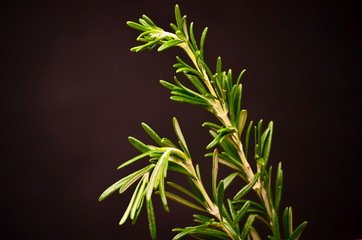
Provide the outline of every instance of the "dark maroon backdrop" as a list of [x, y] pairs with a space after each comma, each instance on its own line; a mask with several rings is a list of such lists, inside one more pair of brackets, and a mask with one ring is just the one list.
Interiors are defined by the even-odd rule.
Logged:
[[[142, 121], [147, 122], [162, 135], [173, 139], [171, 116], [178, 117], [195, 161], [200, 163], [206, 184], [209, 177], [210, 160], [201, 158], [206, 151], [203, 146], [211, 140], [206, 129], [200, 128], [203, 121], [215, 121], [211, 115], [193, 106], [170, 102], [169, 92], [158, 83], [158, 79], [173, 80], [175, 56], [186, 57], [178, 48], [162, 53], [151, 52], [131, 53], [128, 49], [136, 45], [137, 32], [125, 26], [126, 20], [136, 20], [144, 13], [168, 30], [170, 21], [174, 21], [173, 9], [176, 2], [170, 1], [52, 1], [33, 3], [15, 2], [1, 6], [2, 62], [3, 131], [4, 147], [1, 163], [1, 239], [149, 239], [147, 220], [143, 214], [135, 227], [128, 223], [119, 228], [118, 223], [129, 200], [131, 190], [120, 196], [116, 194], [103, 202], [96, 202], [103, 189], [143, 164], [132, 166], [117, 172], [116, 166], [138, 153], [127, 142], [127, 136], [131, 135], [150, 142], [140, 125]], [[209, 27], [206, 49], [206, 60], [213, 69], [218, 55], [222, 56], [225, 67], [233, 69], [235, 75], [243, 68], [247, 69], [243, 82], [243, 104], [249, 111], [249, 119], [275, 120], [275, 131], [271, 163], [283, 162], [285, 186], [282, 204], [294, 206], [296, 224], [308, 219], [309, 225], [302, 239], [351, 239], [362, 238], [361, 217], [361, 142], [359, 113], [361, 109], [360, 89], [361, 73], [361, 31], [357, 23], [360, 10], [355, 2], [347, 1], [261, 1], [202, 1], [179, 1], [181, 9], [195, 25], [198, 38], [204, 26]], [[173, 227], [192, 225], [192, 211], [171, 202], [171, 212], [166, 214], [155, 199], [159, 239], [171, 239]], [[180, 176], [170, 176], [178, 181]]]

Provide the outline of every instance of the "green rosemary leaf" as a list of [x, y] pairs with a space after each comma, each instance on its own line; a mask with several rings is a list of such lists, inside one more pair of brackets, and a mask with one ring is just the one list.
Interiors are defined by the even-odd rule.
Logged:
[[154, 23], [150, 18], [143, 14], [142, 17], [144, 20], [145, 21], [146, 21], [149, 26], [153, 27], [157, 27]]
[[273, 123], [271, 120], [268, 126], [268, 129], [270, 129], [269, 132], [267, 139], [265, 141], [264, 146], [263, 157], [265, 160], [267, 164], [270, 154], [271, 144], [272, 140], [273, 128]]
[[282, 194], [283, 180], [283, 172], [281, 168], [281, 162], [279, 162], [277, 172], [276, 182], [275, 187], [275, 210], [278, 211]]
[[250, 121], [247, 131], [245, 138], [244, 151], [246, 158], [248, 158], [248, 154], [249, 140], [250, 133], [253, 123], [253, 121]]
[[250, 201], [247, 201], [243, 206], [237, 213], [232, 224], [234, 226], [238, 226], [239, 223], [246, 213], [250, 206]]
[[209, 122], [204, 122], [202, 125], [202, 127], [208, 127], [215, 131], [217, 131], [221, 128], [223, 127], [216, 124]]
[[163, 80], [160, 80], [160, 83], [165, 87], [171, 90], [175, 90], [182, 89], [180, 88], [175, 85]]
[[226, 190], [228, 186], [229, 186], [239, 173], [237, 172], [233, 172], [235, 173], [232, 173], [225, 178], [223, 179], [224, 183], [224, 190]]
[[182, 97], [193, 99], [197, 101], [208, 103], [208, 100], [206, 98], [199, 94], [189, 89], [185, 88], [182, 89], [177, 91], [171, 91], [171, 94]]
[[164, 138], [161, 139], [162, 144], [167, 147], [177, 148], [175, 144], [170, 141], [172, 140], [168, 140], [170, 139], [164, 137]]
[[182, 151], [183, 151], [183, 153], [186, 157], [188, 159], [192, 158], [191, 157], [191, 156], [188, 150], [183, 144], [181, 141], [178, 141], [179, 145], [180, 146]]
[[139, 206], [135, 214], [133, 219], [132, 220], [132, 221], [133, 226], [136, 222], [139, 216], [141, 211], [142, 211], [144, 200], [145, 199], [144, 196], [141, 198], [140, 204], [139, 202]]
[[178, 29], [181, 29], [182, 27], [182, 20], [179, 6], [176, 4], [175, 7], [175, 17]]
[[241, 160], [239, 155], [233, 144], [229, 141], [222, 141], [224, 142], [220, 142], [220, 146], [222, 147], [224, 151], [223, 154], [228, 158], [223, 158], [226, 159], [232, 159], [234, 164], [238, 164], [236, 165], [240, 167], [239, 169], [244, 170], [245, 170], [243, 165], [241, 164]]
[[170, 25], [176, 33], [177, 29], [178, 30], [177, 26], [175, 24], [171, 23], [170, 24]]
[[176, 195], [168, 192], [165, 192], [166, 197], [179, 203], [188, 207], [193, 208], [200, 211], [207, 212], [207, 211], [196, 205]]
[[144, 19], [140, 18], [139, 21], [142, 25], [147, 27], [151, 27]]
[[203, 107], [207, 107], [207, 108], [211, 106], [206, 102], [189, 98], [178, 96], [171, 96], [170, 98], [171, 100], [183, 103], [187, 103], [192, 104], [199, 105]]
[[99, 198], [99, 201], [101, 201], [108, 197], [111, 194], [123, 187], [128, 181], [136, 176], [140, 177], [154, 167], [154, 165], [152, 164], [148, 166], [133, 173], [121, 179], [115, 183], [113, 184], [104, 191]]
[[139, 188], [141, 184], [141, 181], [140, 181], [137, 186], [134, 192], [127, 208], [124, 214], [119, 223], [119, 225], [120, 225], [124, 224], [128, 217], [133, 206], [135, 200], [138, 193]]
[[203, 205], [205, 205], [205, 204], [202, 199], [201, 199], [186, 189], [179, 185], [175, 183], [171, 182], [167, 182], [168, 185], [182, 192], [191, 197]]
[[153, 189], [156, 189], [159, 183], [159, 179], [163, 177], [164, 176], [161, 176], [163, 172], [162, 170], [165, 166], [165, 162], [169, 160], [168, 159], [171, 153], [172, 149], [167, 149], [163, 154], [160, 159], [157, 163], [152, 173], [146, 192], [146, 197], [147, 201], [149, 201], [151, 197]]
[[256, 173], [253, 178], [252, 182], [246, 185], [235, 195], [233, 199], [234, 201], [237, 200], [241, 199], [244, 196], [251, 190], [256, 183], [260, 174], [261, 173]]
[[207, 217], [203, 215], [198, 214], [194, 214], [193, 217], [195, 218], [194, 220], [195, 222], [206, 223], [210, 223], [215, 221], [215, 219], [213, 218]]
[[206, 147], [206, 149], [209, 149], [213, 147], [219, 143], [228, 133], [224, 132], [221, 133], [214, 138], [212, 142], [209, 143]]
[[218, 187], [217, 188], [217, 195], [216, 202], [219, 210], [221, 211], [223, 206], [224, 192], [224, 182], [221, 180], [219, 183]]
[[267, 128], [263, 133], [261, 137], [260, 148], [260, 152], [263, 152], [264, 146], [266, 140], [269, 135], [270, 131], [270, 128]]
[[[231, 165], [236, 166], [231, 168], [237, 170], [240, 174], [244, 174], [243, 169], [244, 171], [244, 168], [241, 163], [231, 156], [231, 155], [224, 152], [220, 153], [219, 154], [219, 162], [230, 167], [231, 167]], [[228, 164], [232, 164], [230, 165]]]
[[143, 45], [137, 46], [133, 48], [131, 48], [131, 51], [134, 52], [138, 52], [143, 50], [152, 48], [152, 46], [156, 46], [158, 44], [159, 40], [157, 38], [156, 40], [150, 41], [147, 43]]
[[126, 22], [128, 26], [137, 30], [143, 31], [147, 31], [150, 29], [142, 25], [132, 21], [128, 21]]
[[193, 231], [189, 233], [190, 236], [196, 238], [196, 239], [211, 240], [229, 240], [230, 238], [226, 233], [222, 232], [219, 230], [207, 228], [201, 228], [203, 229], [198, 229]]
[[[160, 181], [159, 187], [159, 191], [162, 203], [163, 203], [164, 208], [166, 212], [169, 212], [169, 210], [166, 197], [165, 192], [164, 179], [165, 178], [161, 176]], [[166, 169], [168, 168], [163, 168]]]
[[[187, 42], [189, 39], [187, 26], [186, 17], [187, 19], [186, 15], [184, 15], [181, 20], [182, 26], [182, 28], [181, 28], [183, 32], [185, 35]], [[192, 45], [191, 46], [192, 48]]]
[[133, 137], [129, 136], [131, 137], [128, 137], [129, 142], [136, 148], [142, 152], [147, 152], [151, 150], [152, 150], [152, 149], [137, 139]]
[[241, 205], [242, 203], [242, 205], [246, 203], [246, 202], [250, 202], [250, 206], [254, 208], [257, 208], [264, 212], [266, 211], [265, 207], [258, 203], [254, 201], [244, 199], [240, 199], [240, 200], [233, 201], [233, 203], [236, 207], [240, 204]]
[[251, 227], [255, 219], [256, 215], [249, 215], [247, 219], [242, 232], [240, 237], [242, 238], [240, 239], [245, 239], [248, 234]]
[[202, 76], [200, 72], [197, 70], [193, 68], [189, 67], [183, 67], [178, 69], [177, 68], [176, 73], [184, 72], [182, 73], [187, 74], [193, 74], [197, 76]]
[[285, 239], [289, 239], [293, 231], [293, 218], [292, 207], [286, 207], [283, 213], [283, 217], [282, 218], [284, 234]]
[[148, 151], [141, 154], [135, 157], [120, 165], [117, 169], [118, 170], [124, 167], [129, 165], [130, 164], [131, 164], [136, 161], [150, 155], [152, 153], [158, 152], [160, 150], [150, 150], [152, 151]]
[[216, 91], [218, 95], [221, 99], [224, 99], [223, 90], [223, 79], [221, 57], [219, 57], [217, 58], [216, 71], [216, 75], [215, 82], [214, 86]]
[[161, 137], [159, 137], [159, 135], [150, 127], [145, 123], [142, 122], [141, 125], [146, 132], [155, 142], [161, 146], [163, 146]]
[[244, 128], [246, 122], [247, 116], [247, 110], [241, 110], [240, 113], [237, 118], [238, 123], [237, 126], [239, 138], [240, 138]]
[[233, 220], [234, 220], [237, 214], [236, 215], [236, 211], [232, 201], [229, 199], [227, 199], [229, 209], [232, 219]]
[[213, 194], [215, 201], [217, 198], [217, 184], [218, 168], [219, 170], [218, 163], [218, 150], [216, 149], [215, 148], [213, 156], [212, 173], [212, 186]]
[[[238, 235], [231, 225], [226, 222], [220, 222], [219, 224], [223, 226], [226, 230], [231, 235], [233, 239], [240, 239]], [[244, 239], [243, 237], [242, 239]]]
[[131, 174], [126, 177], [127, 179], [121, 187], [120, 186], [119, 192], [120, 194], [124, 192], [136, 181], [140, 178], [142, 177], [151, 170], [154, 166], [153, 164], [152, 164], [148, 166]]
[[191, 66], [186, 63], [177, 56], [176, 55], [176, 59], [181, 65], [182, 63], [182, 66], [190, 68], [193, 68]]
[[291, 235], [289, 239], [290, 240], [297, 240], [301, 237], [300, 236], [306, 227], [307, 226], [307, 222], [306, 221], [304, 222], [297, 227]]
[[198, 90], [201, 94], [207, 94], [207, 92], [205, 88], [200, 81], [197, 76], [188, 74], [185, 73], [185, 75], [190, 81]]
[[174, 40], [170, 40], [162, 44], [158, 49], [159, 52], [163, 51], [171, 47], [176, 46], [181, 43], [183, 43], [183, 41], [176, 39]]
[[241, 106], [242, 90], [242, 86], [240, 83], [236, 89], [235, 96], [235, 112], [238, 113], [241, 111]]
[[242, 71], [239, 76], [235, 85], [237, 85], [238, 86], [240, 82], [241, 78], [245, 72], [246, 70], [245, 69], [243, 70]]
[[199, 164], [196, 164], [196, 174], [201, 184], [202, 184], [201, 172], [200, 171]]
[[198, 47], [194, 36], [193, 27], [194, 23], [192, 21], [190, 24], [190, 31], [189, 29], [191, 43], [195, 51], [198, 51]]
[[156, 239], [156, 222], [155, 217], [154, 210], [152, 202], [152, 201], [151, 197], [150, 199], [146, 201], [148, 221], [149, 223], [149, 228], [151, 236], [151, 237], [153, 240]]
[[178, 122], [176, 118], [174, 116], [173, 120], [173, 124], [175, 132], [178, 138], [181, 142], [183, 146], [187, 151], [187, 152], [189, 151], [185, 140], [180, 127]]
[[[261, 147], [261, 137], [262, 127], [263, 119], [261, 119], [258, 124], [255, 130], [256, 130], [255, 132], [256, 136], [255, 134], [255, 139], [257, 143], [258, 145], [259, 143], [259, 149], [260, 151], [261, 150], [260, 145]], [[259, 151], [259, 155], [260, 154], [262, 153]]]
[[172, 229], [173, 232], [178, 231], [180, 231], [180, 233], [176, 235], [173, 239], [173, 240], [177, 240], [180, 239], [185, 236], [193, 232], [198, 229], [207, 227], [208, 226], [204, 224], [202, 225], [190, 227], [186, 227], [185, 229], [180, 228], [176, 228]]
[[230, 68], [227, 73], [227, 80], [226, 84], [227, 83], [226, 85], [227, 95], [231, 92], [232, 86], [232, 71]]
[[119, 188], [123, 185], [126, 180], [123, 178], [121, 179], [115, 183], [113, 184], [104, 191], [101, 195], [98, 200], [100, 202], [102, 201], [110, 195], [116, 191], [120, 189]]
[[237, 131], [235, 127], [231, 126], [226, 126], [228, 127], [221, 128], [216, 132], [218, 133], [233, 133]]
[[147, 182], [148, 182], [149, 176], [149, 172], [147, 172], [143, 177], [140, 182], [140, 183], [142, 182], [141, 186], [140, 186], [136, 197], [133, 204], [132, 209], [131, 207], [130, 218], [133, 220], [135, 216], [136, 212], [140, 206], [141, 207], [142, 207], [141, 202], [143, 201], [145, 194], [144, 190]]
[[276, 239], [280, 239], [280, 238], [279, 221], [278, 216], [274, 209], [272, 211], [272, 221], [273, 233], [273, 237]]
[[206, 36], [208, 30], [207, 26], [203, 31], [201, 36], [200, 45], [200, 58], [203, 62], [204, 58], [204, 48]]
[[255, 215], [259, 216], [269, 219], [269, 218], [268, 214], [264, 211], [254, 208], [250, 207], [247, 212], [250, 213], [257, 214]]
[[175, 68], [180, 68], [184, 66], [180, 63], [177, 63], [172, 66]]
[[170, 161], [169, 160], [168, 170], [169, 170], [183, 174], [187, 176], [192, 176], [187, 169], [183, 167], [177, 163]]
[[222, 81], [222, 61], [220, 55], [217, 59], [216, 70], [217, 75], [220, 81]]
[[237, 127], [237, 112], [235, 112], [235, 103], [236, 105], [235, 96], [235, 90], [234, 86], [230, 93], [226, 94], [226, 100], [228, 111], [229, 111], [230, 119], [232, 125]]
[[272, 206], [274, 205], [274, 202], [272, 198], [271, 179], [272, 181], [272, 166], [270, 166], [268, 174], [267, 174], [265, 179], [264, 177], [264, 181], [266, 186], [265, 185], [268, 201], [269, 201], [269, 205]]

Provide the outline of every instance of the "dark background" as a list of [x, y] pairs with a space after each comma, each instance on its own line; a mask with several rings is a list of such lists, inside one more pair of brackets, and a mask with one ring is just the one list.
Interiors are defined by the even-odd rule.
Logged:
[[[48, 1], [27, 3], [14, 1], [1, 6], [2, 58], [3, 150], [1, 164], [1, 239], [149, 239], [147, 220], [143, 214], [134, 227], [129, 222], [120, 228], [118, 223], [130, 199], [132, 189], [120, 196], [115, 194], [100, 204], [96, 201], [105, 188], [143, 164], [132, 166], [116, 172], [117, 165], [137, 154], [126, 139], [131, 135], [151, 143], [139, 124], [144, 120], [162, 135], [174, 139], [171, 117], [178, 118], [195, 161], [201, 164], [206, 186], [210, 175], [210, 159], [201, 158], [206, 151], [203, 147], [212, 140], [205, 129], [201, 128], [202, 121], [216, 121], [210, 114], [196, 107], [169, 101], [169, 91], [158, 83], [159, 79], [173, 81], [175, 55], [187, 59], [182, 50], [174, 49], [161, 53], [153, 52], [131, 53], [128, 49], [138, 44], [135, 40], [137, 32], [124, 24], [128, 20], [136, 20], [144, 13], [165, 29], [170, 29], [169, 23], [174, 21], [173, 10], [176, 2], [169, 1]], [[243, 105], [249, 112], [249, 119], [275, 122], [271, 165], [283, 161], [285, 183], [282, 206], [293, 206], [296, 225], [307, 219], [310, 224], [301, 239], [362, 239], [360, 125], [361, 100], [359, 83], [361, 79], [361, 33], [358, 23], [361, 8], [353, 1], [223, 1], [213, 2], [207, 1], [179, 1], [182, 13], [188, 15], [188, 21], [194, 21], [197, 39], [205, 25], [209, 27], [206, 43], [206, 60], [213, 70], [217, 56], [222, 56], [225, 69], [232, 68], [235, 76], [244, 68], [248, 69], [243, 79]], [[192, 224], [192, 211], [170, 202], [171, 213], [166, 213], [155, 199], [158, 225], [158, 239], [172, 239], [172, 227], [184, 227]], [[182, 177], [171, 174], [171, 178], [182, 181]]]

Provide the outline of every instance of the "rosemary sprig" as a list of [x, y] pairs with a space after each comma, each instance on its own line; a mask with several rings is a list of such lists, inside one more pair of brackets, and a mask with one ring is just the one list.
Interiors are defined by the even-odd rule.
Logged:
[[[202, 125], [208, 127], [213, 140], [205, 148], [214, 150], [205, 156], [212, 156], [212, 197], [207, 193], [201, 180], [198, 165], [195, 166], [178, 122], [176, 118], [173, 119], [173, 125], [178, 141], [178, 146], [166, 138], [162, 138], [146, 124], [141, 124], [145, 130], [156, 143], [156, 145], [147, 145], [132, 137], [128, 137], [131, 144], [141, 151], [141, 154], [122, 164], [119, 169], [147, 157], [149, 161], [149, 165], [142, 169], [121, 179], [110, 187], [100, 196], [99, 201], [101, 201], [117, 190], [122, 193], [135, 182], [139, 181], [128, 206], [119, 224], [124, 223], [128, 217], [135, 223], [142, 208], [145, 199], [146, 203], [151, 236], [154, 240], [156, 236], [156, 226], [152, 201], [152, 194], [157, 193], [160, 197], [166, 211], [168, 211], [167, 199], [173, 200], [184, 205], [212, 216], [194, 215], [195, 221], [200, 225], [173, 229], [180, 232], [173, 239], [179, 239], [187, 235], [200, 239], [261, 239], [253, 224], [257, 218], [270, 229], [272, 233], [268, 237], [273, 240], [286, 239], [290, 240], [298, 239], [308, 223], [304, 222], [294, 229], [292, 222], [292, 207], [285, 208], [281, 222], [279, 215], [279, 207], [282, 194], [283, 178], [283, 173], [280, 162], [277, 170], [275, 184], [275, 191], [271, 190], [272, 174], [272, 166], [268, 167], [273, 131], [273, 122], [269, 122], [267, 128], [263, 131], [261, 119], [254, 127], [254, 158], [257, 170], [253, 171], [247, 158], [249, 150], [249, 140], [253, 123], [252, 120], [246, 129], [247, 111], [241, 108], [242, 87], [241, 80], [245, 70], [240, 73], [236, 81], [233, 81], [232, 69], [223, 72], [221, 57], [217, 59], [216, 70], [213, 74], [204, 60], [204, 49], [206, 36], [208, 28], [204, 29], [198, 46], [193, 31], [193, 22], [188, 26], [186, 22], [186, 16], [182, 16], [177, 4], [175, 10], [176, 25], [171, 23], [174, 33], [166, 31], [156, 25], [151, 19], [144, 15], [139, 19], [139, 23], [128, 21], [127, 25], [142, 32], [136, 40], [144, 43], [130, 50], [136, 52], [143, 50], [157, 48], [160, 52], [172, 47], [181, 47], [190, 59], [191, 65], [176, 57], [177, 62], [174, 66], [177, 73], [181, 73], [191, 82], [195, 89], [190, 89], [184, 85], [175, 77], [175, 83], [171, 83], [161, 80], [161, 84], [171, 90], [171, 100], [198, 105], [215, 115], [221, 125], [207, 122]], [[172, 187], [194, 199], [196, 203], [190, 202], [176, 194], [165, 191], [165, 180], [168, 170], [174, 171], [184, 174], [189, 181], [192, 192], [174, 183], [167, 183]], [[246, 183], [232, 199], [224, 199], [226, 189], [237, 176], [241, 177]], [[219, 163], [231, 168], [234, 172], [224, 179], [218, 181], [218, 175]], [[244, 197], [252, 190], [258, 195], [259, 202], [248, 200]], [[221, 147], [222, 151], [216, 149], [217, 144]], [[243, 144], [241, 136], [246, 137]]]

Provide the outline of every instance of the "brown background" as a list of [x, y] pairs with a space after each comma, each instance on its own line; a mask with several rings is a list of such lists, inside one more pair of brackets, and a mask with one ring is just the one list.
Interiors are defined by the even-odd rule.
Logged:
[[[144, 120], [163, 136], [174, 139], [171, 118], [177, 116], [195, 161], [201, 164], [204, 182], [208, 185], [210, 160], [201, 158], [206, 151], [204, 147], [211, 139], [201, 124], [205, 121], [215, 121], [211, 115], [193, 106], [171, 102], [168, 91], [158, 83], [158, 79], [173, 80], [175, 56], [186, 57], [179, 49], [173, 49], [159, 54], [155, 52], [130, 53], [129, 49], [137, 44], [135, 40], [137, 33], [125, 25], [126, 20], [137, 20], [144, 12], [163, 28], [169, 29], [169, 22], [174, 22], [173, 9], [176, 2], [170, 1], [48, 1], [34, 3], [14, 2], [1, 6], [2, 64], [3, 142], [4, 150], [1, 162], [1, 239], [150, 239], [144, 214], [134, 227], [129, 223], [119, 228], [118, 223], [130, 198], [131, 190], [120, 196], [115, 194], [100, 204], [96, 200], [105, 188], [126, 174], [140, 167], [142, 163], [116, 172], [116, 166], [138, 153], [127, 141], [127, 136], [131, 135], [151, 143], [139, 124]], [[308, 219], [309, 225], [302, 239], [353, 239], [362, 237], [361, 218], [361, 141], [359, 116], [361, 104], [359, 83], [361, 79], [361, 32], [357, 22], [361, 11], [353, 1], [218, 1], [214, 3], [203, 1], [178, 1], [189, 21], [194, 21], [198, 38], [204, 26], [210, 27], [206, 43], [206, 60], [213, 69], [218, 55], [223, 57], [224, 68], [232, 68], [235, 76], [244, 68], [248, 69], [243, 81], [243, 107], [249, 110], [249, 119], [275, 120], [275, 127], [271, 163], [283, 162], [285, 184], [282, 205], [294, 207], [296, 224]], [[194, 224], [190, 215], [195, 212], [170, 202], [171, 212], [166, 214], [156, 200], [159, 239], [172, 239], [172, 227], [183, 227]], [[183, 181], [177, 174], [170, 177], [177, 181]]]

